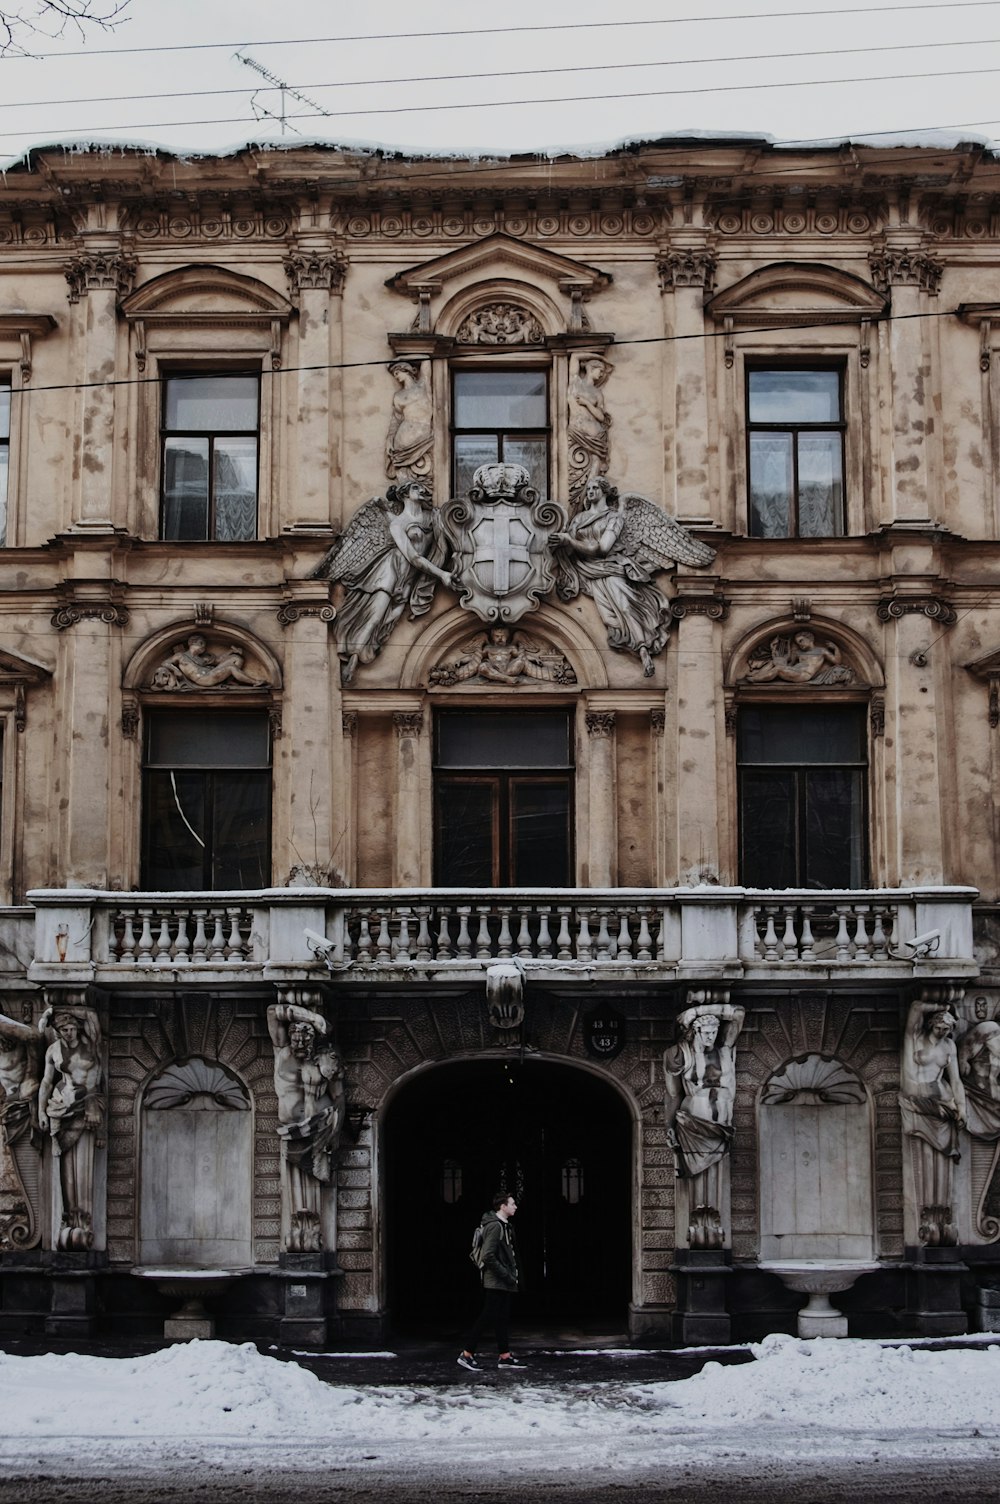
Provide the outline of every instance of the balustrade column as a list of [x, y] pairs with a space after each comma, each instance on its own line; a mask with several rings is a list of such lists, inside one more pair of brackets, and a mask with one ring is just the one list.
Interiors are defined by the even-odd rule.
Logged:
[[589, 863], [583, 880], [591, 887], [611, 887], [617, 881], [617, 815], [615, 711], [587, 711], [586, 724], [589, 740]]
[[430, 873], [425, 873], [431, 841], [423, 839], [425, 788], [429, 796], [430, 767], [424, 768], [422, 739], [423, 715], [421, 710], [393, 713], [393, 722], [397, 738], [396, 806], [395, 814], [394, 886], [401, 888], [428, 885]]

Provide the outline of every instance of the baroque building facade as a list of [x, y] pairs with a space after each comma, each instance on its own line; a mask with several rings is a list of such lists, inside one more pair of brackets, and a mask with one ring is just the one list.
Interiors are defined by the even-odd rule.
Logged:
[[498, 1187], [518, 1196], [525, 1320], [622, 1332], [648, 1343], [739, 1340], [772, 1330], [957, 1333], [991, 1320], [1000, 1269], [1000, 426], [1000, 169], [981, 146], [782, 150], [751, 140], [641, 142], [598, 156], [461, 161], [308, 145], [186, 160], [140, 149], [34, 150], [0, 182], [0, 771], [0, 1332], [221, 1335], [308, 1345], [457, 1329], [476, 1291], [466, 1248], [482, 1207]]

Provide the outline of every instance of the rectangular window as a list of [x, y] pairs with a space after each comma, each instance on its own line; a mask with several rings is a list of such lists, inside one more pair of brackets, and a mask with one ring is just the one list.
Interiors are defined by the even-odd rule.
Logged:
[[0, 546], [5, 545], [7, 538], [8, 483], [9, 471], [11, 417], [11, 386], [9, 381], [0, 380]]
[[482, 465], [501, 461], [525, 467], [531, 477], [531, 484], [543, 495], [547, 495], [549, 474], [548, 378], [545, 370], [456, 370], [453, 374], [452, 416], [455, 496], [464, 496], [471, 487], [475, 470]]
[[270, 885], [270, 814], [271, 788], [269, 723], [262, 712], [204, 710], [197, 712], [153, 711], [147, 715], [143, 802], [142, 886], [153, 891], [254, 889]]
[[468, 888], [506, 886], [564, 887], [570, 885], [572, 869], [573, 789], [571, 727], [567, 712], [506, 713], [444, 711], [435, 722], [435, 882], [442, 886]]
[[260, 380], [258, 375], [217, 372], [168, 376], [164, 382], [162, 425], [162, 534], [165, 539], [233, 541], [253, 540], [257, 532], [258, 458]]
[[867, 884], [866, 796], [867, 772], [865, 708], [860, 706], [744, 707], [740, 710], [738, 734], [741, 880], [746, 886], [765, 888], [859, 888]]
[[767, 538], [836, 536], [844, 533], [844, 462], [843, 373], [837, 369], [747, 369], [747, 409], [750, 536]]

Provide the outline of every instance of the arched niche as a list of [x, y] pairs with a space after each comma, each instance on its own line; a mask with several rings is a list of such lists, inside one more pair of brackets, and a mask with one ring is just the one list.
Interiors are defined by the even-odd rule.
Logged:
[[[542, 289], [520, 280], [498, 277], [478, 283], [455, 294], [442, 308], [437, 323], [437, 332], [444, 337], [456, 340], [456, 354], [467, 348], [492, 348], [496, 350], [540, 346], [565, 329], [565, 315], [554, 300]], [[489, 333], [489, 316], [507, 308], [512, 312], [508, 332], [504, 332], [502, 322], [494, 336]], [[513, 315], [521, 311], [532, 322], [519, 324]], [[472, 332], [478, 320], [482, 326], [480, 330]]]
[[269, 325], [273, 319], [285, 324], [294, 311], [288, 299], [260, 280], [229, 268], [212, 264], [194, 264], [166, 272], [137, 287], [122, 303], [122, 312], [129, 322], [142, 321], [148, 326], [163, 323]]
[[[765, 691], [772, 694], [830, 691], [867, 692], [884, 687], [884, 676], [881, 664], [864, 637], [842, 623], [811, 614], [783, 616], [755, 626], [734, 646], [727, 661], [724, 682], [728, 692], [738, 691], [741, 697]], [[811, 638], [811, 645], [796, 638]]]
[[[126, 666], [122, 677], [123, 713], [126, 719], [137, 716], [140, 703], [155, 705], [172, 703], [190, 705], [203, 701], [215, 704], [262, 703], [278, 707], [282, 686], [281, 666], [272, 651], [246, 628], [236, 623], [213, 620], [211, 626], [187, 619], [158, 630], [143, 641]], [[172, 663], [199, 638], [205, 644], [202, 655], [218, 659], [215, 674], [210, 669], [200, 679], [194, 666], [186, 673]], [[240, 674], [255, 682], [243, 683]]]
[[758, 1106], [758, 1132], [761, 1260], [869, 1259], [875, 1252], [872, 1103], [867, 1088], [855, 1071], [835, 1057], [814, 1053], [791, 1058], [770, 1076], [761, 1091]]
[[139, 1111], [140, 1169], [139, 1264], [214, 1267], [246, 1265], [252, 1263], [253, 1114], [250, 1093], [240, 1077], [217, 1061], [196, 1056], [169, 1064], [145, 1085]]
[[[564, 659], [574, 678], [563, 682], [534, 678], [527, 673], [511, 692], [527, 697], [536, 692], [575, 694], [582, 689], [608, 688], [603, 639], [597, 642], [570, 612], [543, 604], [538, 610], [527, 614], [511, 629], [511, 637], [552, 650]], [[483, 641], [487, 635], [487, 626], [470, 612], [456, 608], [428, 623], [406, 653], [400, 675], [400, 689], [434, 689], [435, 696], [446, 693], [503, 692], [502, 684], [486, 684], [480, 679], [451, 687], [439, 685], [435, 689], [432, 674], [441, 667], [458, 661], [471, 643]]]
[[717, 321], [730, 321], [733, 327], [758, 324], [761, 319], [792, 324], [822, 318], [825, 322], [852, 323], [876, 319], [885, 313], [889, 299], [863, 279], [830, 266], [788, 261], [765, 266], [717, 293], [706, 304], [707, 313]]

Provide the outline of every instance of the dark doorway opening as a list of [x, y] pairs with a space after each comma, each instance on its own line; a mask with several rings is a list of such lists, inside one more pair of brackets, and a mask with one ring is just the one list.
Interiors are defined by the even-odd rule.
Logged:
[[438, 1337], [458, 1331], [476, 1310], [481, 1297], [479, 1276], [468, 1256], [472, 1234], [496, 1189], [510, 1190], [520, 1205], [514, 1224], [523, 1288], [515, 1303], [515, 1318], [539, 1328], [565, 1326], [586, 1330], [625, 1331], [631, 1288], [631, 1118], [615, 1088], [580, 1069], [546, 1062], [512, 1059], [447, 1064], [418, 1076], [400, 1092], [387, 1113], [384, 1131], [388, 1297], [391, 1324], [399, 1331]]

